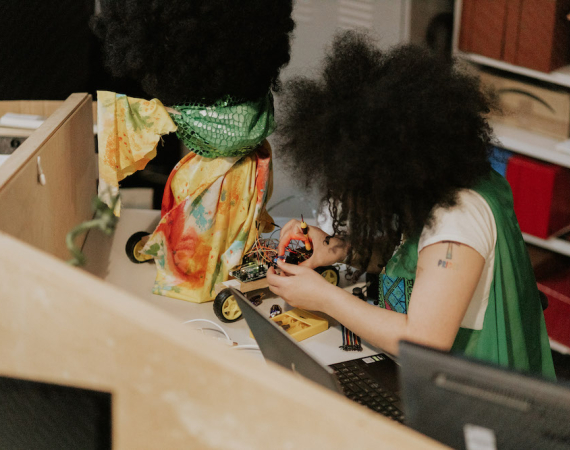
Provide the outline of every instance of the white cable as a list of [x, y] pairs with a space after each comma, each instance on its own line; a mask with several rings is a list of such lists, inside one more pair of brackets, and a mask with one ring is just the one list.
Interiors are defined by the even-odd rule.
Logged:
[[239, 345], [232, 347], [235, 349], [247, 349], [260, 350], [259, 346], [255, 345]]
[[192, 319], [194, 320], [189, 320], [182, 323], [184, 324], [199, 321], [207, 322], [212, 324], [222, 331], [222, 333], [226, 336], [227, 340], [232, 341], [228, 334], [227, 333], [220, 325], [210, 320], [206, 319]]
[[[199, 321], [206, 322], [212, 324], [222, 331], [222, 332], [230, 343], [235, 344], [231, 339], [225, 330], [218, 324], [210, 320], [206, 319], [194, 319], [183, 322], [183, 324]], [[231, 348], [238, 349], [245, 349], [260, 350], [258, 345], [252, 345], [235, 345]], [[198, 329], [203, 332], [202, 328]]]

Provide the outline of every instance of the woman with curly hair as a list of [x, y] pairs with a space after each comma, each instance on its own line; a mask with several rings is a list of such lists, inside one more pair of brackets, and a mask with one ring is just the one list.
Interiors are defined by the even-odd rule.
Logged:
[[[491, 169], [488, 156], [494, 135], [485, 117], [493, 105], [492, 97], [481, 90], [477, 78], [463, 71], [453, 62], [444, 61], [417, 47], [403, 46], [382, 53], [366, 35], [348, 31], [336, 38], [318, 79], [296, 78], [287, 85], [280, 133], [280, 155], [301, 185], [320, 188], [333, 220], [333, 237], [316, 227], [310, 227], [308, 235], [314, 248], [312, 257], [298, 266], [278, 261], [279, 274], [271, 269], [267, 277], [272, 291], [294, 306], [326, 313], [369, 342], [395, 355], [399, 340], [404, 339], [548, 377], [555, 376], [539, 295], [529, 259], [514, 213], [511, 191], [505, 179]], [[311, 268], [343, 261], [370, 272], [381, 272], [380, 308], [328, 283]], [[299, 221], [291, 221], [280, 231], [280, 255], [291, 239], [304, 240]]]
[[190, 151], [175, 167], [168, 179], [162, 202], [161, 221], [142, 251], [155, 259], [158, 273], [154, 288], [155, 293], [195, 302], [213, 300], [215, 283], [227, 280], [229, 269], [240, 263], [244, 253], [254, 242], [259, 232], [271, 226], [272, 221], [264, 209], [272, 188], [271, 149], [265, 138], [275, 130], [272, 91], [279, 88], [279, 72], [290, 60], [290, 36], [294, 26], [292, 18], [292, 0], [173, 0], [161, 2], [146, 0], [102, 0], [100, 13], [93, 20], [93, 29], [103, 42], [106, 65], [113, 75], [133, 79], [154, 99], [150, 100], [133, 98], [111, 92], [98, 92], [100, 194], [109, 204], [123, 178], [141, 169], [155, 156], [157, 145], [162, 135], [174, 132]]

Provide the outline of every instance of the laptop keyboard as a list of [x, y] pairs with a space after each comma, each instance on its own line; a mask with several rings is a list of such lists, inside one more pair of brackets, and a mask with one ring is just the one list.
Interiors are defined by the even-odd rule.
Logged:
[[389, 418], [398, 422], [403, 423], [404, 419], [404, 415], [400, 408], [400, 399], [397, 394], [381, 386], [367, 370], [366, 364], [362, 363], [361, 360], [353, 360], [330, 365], [334, 372], [345, 394], [348, 398], [357, 402]]

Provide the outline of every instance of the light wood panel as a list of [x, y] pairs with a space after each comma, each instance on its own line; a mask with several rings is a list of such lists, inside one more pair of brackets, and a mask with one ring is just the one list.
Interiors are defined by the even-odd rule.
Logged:
[[9, 101], [5, 100], [0, 102], [0, 117], [6, 113], [29, 114], [47, 117], [56, 111], [64, 102], [60, 100], [17, 100]]
[[[11, 156], [0, 168], [0, 229], [22, 240], [63, 259], [69, 259], [70, 256], [65, 244], [65, 236], [70, 229], [93, 216], [92, 201], [96, 194], [97, 164], [93, 132], [92, 101], [91, 96], [86, 94], [72, 94]], [[46, 179], [46, 184], [42, 186], [38, 180], [37, 157], [41, 157], [41, 166]], [[79, 245], [84, 240], [85, 236], [81, 236], [78, 240]]]
[[78, 269], [72, 267], [0, 232], [0, 375], [50, 382], [112, 392], [113, 442], [115, 449], [166, 449], [189, 448], [212, 449], [324, 448], [328, 449], [371, 448], [396, 449], [434, 449], [443, 447], [431, 440], [274, 365], [266, 365], [260, 360], [231, 349], [190, 329], [164, 313]]
[[[0, 102], [0, 116], [9, 113], [40, 115], [47, 118], [63, 105], [65, 101], [59, 100], [5, 100]], [[96, 123], [97, 115], [96, 102], [93, 102], [92, 107], [94, 124]]]

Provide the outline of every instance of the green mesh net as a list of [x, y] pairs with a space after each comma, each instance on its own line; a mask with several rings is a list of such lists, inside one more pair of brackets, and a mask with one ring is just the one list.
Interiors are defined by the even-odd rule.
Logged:
[[178, 127], [177, 134], [189, 150], [199, 155], [209, 158], [246, 155], [256, 148], [275, 128], [273, 109], [273, 98], [270, 93], [258, 101], [241, 101], [228, 96], [212, 105], [208, 105], [197, 103], [184, 103], [171, 106], [180, 114], [171, 113], [171, 117]]

